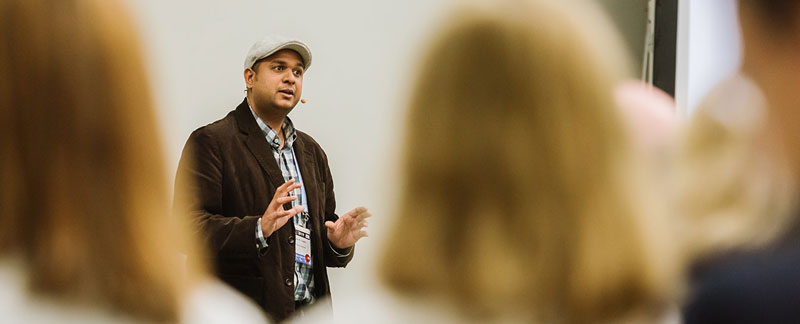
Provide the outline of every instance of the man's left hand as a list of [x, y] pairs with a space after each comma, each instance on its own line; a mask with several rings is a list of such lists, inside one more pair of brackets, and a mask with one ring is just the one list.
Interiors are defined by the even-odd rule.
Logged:
[[341, 249], [345, 249], [351, 247], [359, 240], [364, 237], [368, 236], [364, 229], [368, 224], [365, 219], [372, 216], [365, 207], [358, 207], [342, 215], [336, 222], [326, 221], [325, 225], [327, 229], [327, 237], [334, 247]]

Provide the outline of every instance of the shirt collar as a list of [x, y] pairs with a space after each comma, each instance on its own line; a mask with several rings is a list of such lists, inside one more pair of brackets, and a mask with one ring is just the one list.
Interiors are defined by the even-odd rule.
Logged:
[[[277, 132], [264, 122], [254, 111], [248, 101], [248, 106], [259, 127], [269, 143], [273, 148], [278, 149], [280, 146], [280, 138]], [[291, 119], [287, 116], [282, 124], [282, 130], [286, 140], [286, 147], [291, 148], [297, 137], [297, 133], [295, 128]]]

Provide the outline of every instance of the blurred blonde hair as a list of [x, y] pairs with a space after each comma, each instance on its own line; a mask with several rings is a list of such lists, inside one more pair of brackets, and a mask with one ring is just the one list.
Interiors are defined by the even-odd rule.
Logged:
[[176, 321], [189, 284], [203, 272], [203, 265], [191, 263], [185, 265], [179, 250], [189, 250], [196, 245], [186, 233], [184, 219], [169, 216], [168, 195], [159, 134], [137, 35], [127, 12], [117, 0], [0, 0], [0, 177], [0, 255], [22, 259], [28, 273], [30, 289], [40, 295], [72, 302], [77, 300], [152, 321]]
[[586, 1], [535, 1], [477, 2], [459, 9], [432, 44], [423, 60], [410, 103], [405, 148], [405, 181], [399, 203], [398, 222], [394, 225], [380, 266], [381, 276], [391, 289], [416, 296], [432, 294], [453, 302], [468, 313], [493, 317], [508, 311], [531, 314], [548, 322], [603, 322], [660, 306], [674, 281], [678, 264], [664, 239], [664, 228], [654, 229], [658, 217], [645, 206], [649, 199], [636, 183], [638, 171], [612, 94], [615, 83], [623, 79], [628, 69], [619, 41], [598, 9]]
[[684, 133], [680, 146], [677, 194], [680, 214], [686, 217], [685, 232], [689, 234], [688, 247], [694, 259], [739, 249], [755, 249], [771, 243], [792, 227], [792, 212], [794, 204], [794, 182], [775, 138], [767, 130], [767, 104], [757, 86], [749, 78], [737, 73], [724, 81], [708, 95], [693, 116]]

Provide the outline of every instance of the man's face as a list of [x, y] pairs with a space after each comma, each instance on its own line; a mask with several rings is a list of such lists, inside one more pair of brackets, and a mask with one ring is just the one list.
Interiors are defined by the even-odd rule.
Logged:
[[288, 114], [301, 98], [304, 69], [304, 64], [299, 54], [293, 50], [283, 49], [258, 62], [254, 71], [245, 70], [245, 80], [248, 88], [251, 88], [251, 103], [257, 111], [284, 110]]

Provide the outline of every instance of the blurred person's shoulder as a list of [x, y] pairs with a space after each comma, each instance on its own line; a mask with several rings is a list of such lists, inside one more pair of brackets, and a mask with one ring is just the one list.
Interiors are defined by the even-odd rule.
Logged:
[[[18, 260], [3, 258], [0, 263], [0, 314], [3, 314], [0, 323], [138, 323], [142, 321], [132, 317], [106, 310], [99, 306], [67, 300], [59, 300], [35, 295], [28, 291], [26, 270]], [[210, 280], [197, 286], [186, 301], [183, 316], [183, 322], [195, 324], [214, 323], [268, 323], [267, 319], [258, 307], [246, 298], [216, 280]]]
[[15, 315], [19, 315], [18, 313], [24, 303], [24, 278], [22, 269], [19, 268], [17, 263], [7, 259], [0, 259], [0, 287], [3, 287], [0, 290], [0, 314], [4, 314], [5, 320], [9, 320], [8, 316], [12, 319], [16, 319]]
[[127, 315], [112, 312], [97, 305], [93, 305], [76, 300], [58, 299], [35, 294], [28, 290], [28, 278], [25, 267], [19, 259], [5, 257], [0, 260], [0, 310], [0, 322], [5, 323], [63, 323], [67, 324], [118, 323], [138, 323], [139, 321]]
[[185, 305], [183, 316], [183, 323], [200, 324], [233, 323], [265, 323], [269, 322], [263, 312], [250, 300], [228, 286], [215, 279], [209, 279], [196, 287], [189, 297]]

